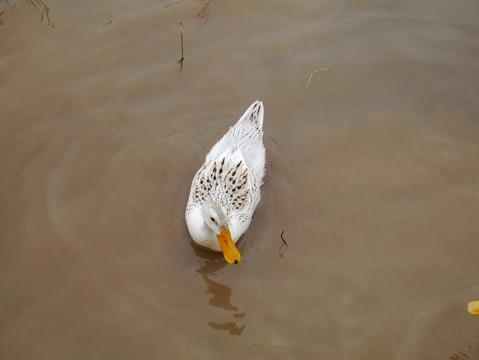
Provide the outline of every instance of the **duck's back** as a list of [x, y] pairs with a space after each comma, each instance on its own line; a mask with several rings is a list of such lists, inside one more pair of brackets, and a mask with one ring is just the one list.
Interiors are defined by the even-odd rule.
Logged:
[[238, 150], [242, 153], [249, 170], [253, 172], [254, 176], [261, 186], [263, 181], [265, 164], [265, 150], [262, 139], [263, 137], [263, 129], [262, 131], [264, 111], [262, 101], [255, 101], [246, 111], [242, 117], [238, 121], [212, 148], [206, 158], [206, 163], [214, 161], [226, 151], [234, 152]]

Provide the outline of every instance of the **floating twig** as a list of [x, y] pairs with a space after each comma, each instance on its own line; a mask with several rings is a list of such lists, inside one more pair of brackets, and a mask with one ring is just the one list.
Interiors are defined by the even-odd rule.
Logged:
[[184, 54], [183, 39], [183, 27], [181, 21], [180, 23], [180, 31], [181, 49], [181, 59], [177, 60], [177, 61], [180, 65], [180, 72], [182, 71], [184, 58]]
[[327, 68], [320, 68], [312, 71], [310, 75], [306, 85], [301, 95], [302, 96], [304, 95], [308, 88], [311, 81], [313, 75], [317, 72], [322, 71], [326, 71], [331, 72], [331, 70]]
[[42, 0], [27, 0], [28, 4], [33, 6], [40, 14], [40, 23], [44, 21], [43, 20], [45, 17], [47, 21], [47, 26], [48, 26], [52, 28], [56, 25], [55, 24], [51, 22], [49, 14], [50, 9], [49, 8]]
[[282, 248], [286, 245], [288, 248], [288, 245], [283, 236], [284, 232], [284, 230], [283, 230], [280, 236], [280, 237], [283, 242], [283, 243], [279, 249], [279, 256], [282, 258], [284, 258], [284, 256], [282, 252]]
[[204, 19], [202, 18], [206, 16], [206, 18], [207, 18], [205, 22], [206, 22], [209, 17], [209, 14], [206, 14], [205, 16], [205, 12], [207, 8], [212, 0], [208, 0], [205, 5], [204, 5], [202, 9], [197, 15], [200, 19]]

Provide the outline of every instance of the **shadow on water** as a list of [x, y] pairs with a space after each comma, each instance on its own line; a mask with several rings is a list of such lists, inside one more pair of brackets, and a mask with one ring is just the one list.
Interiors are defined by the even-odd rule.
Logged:
[[224, 268], [226, 266], [231, 266], [226, 263], [222, 255], [201, 248], [192, 244], [191, 245], [194, 251], [197, 256], [202, 259], [200, 263], [201, 267], [195, 271], [202, 276], [202, 277], [206, 285], [206, 295], [211, 295], [209, 301], [209, 305], [213, 307], [217, 307], [225, 310], [235, 312], [233, 315], [233, 321], [229, 321], [224, 323], [214, 322], [208, 322], [208, 325], [215, 330], [226, 331], [231, 335], [235, 335], [240, 336], [246, 326], [244, 325], [240, 327], [237, 322], [237, 319], [241, 319], [245, 317], [245, 313], [231, 303], [232, 288], [211, 279], [217, 276], [217, 272]]

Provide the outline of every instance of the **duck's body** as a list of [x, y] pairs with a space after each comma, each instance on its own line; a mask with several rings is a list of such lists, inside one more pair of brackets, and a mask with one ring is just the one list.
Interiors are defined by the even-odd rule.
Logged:
[[233, 127], [215, 144], [207, 155], [205, 162], [200, 168], [193, 179], [185, 215], [187, 226], [194, 241], [200, 245], [215, 251], [223, 251], [226, 260], [231, 263], [239, 262], [240, 254], [234, 245], [249, 226], [255, 209], [260, 199], [260, 188], [263, 183], [265, 168], [265, 150], [262, 139], [263, 135], [262, 129], [264, 112], [262, 101], [255, 101]]

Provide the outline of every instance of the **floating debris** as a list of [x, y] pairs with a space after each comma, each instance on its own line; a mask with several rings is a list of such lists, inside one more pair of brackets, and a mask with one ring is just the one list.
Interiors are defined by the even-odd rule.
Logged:
[[279, 254], [280, 258], [284, 258], [284, 256], [282, 252], [282, 248], [286, 245], [288, 248], [288, 245], [283, 236], [284, 232], [284, 230], [282, 230], [282, 232], [280, 236], [280, 237], [283, 242], [283, 243], [279, 249]]
[[306, 85], [301, 95], [302, 96], [304, 95], [308, 88], [311, 81], [313, 75], [318, 72], [320, 71], [324, 71], [331, 72], [331, 70], [327, 68], [321, 68], [317, 69], [313, 70], [310, 75]]
[[206, 23], [209, 18], [209, 14], [205, 14], [207, 8], [212, 0], [207, 0], [206, 4], [204, 5], [202, 9], [197, 15], [200, 19], [204, 19], [202, 18], [206, 17], [206, 19], [203, 24]]
[[180, 74], [182, 71], [184, 58], [184, 54], [183, 37], [183, 27], [181, 21], [180, 23], [180, 32], [181, 50], [181, 59], [177, 60], [177, 61], [180, 65]]
[[40, 14], [40, 22], [42, 23], [45, 17], [47, 22], [47, 26], [51, 27], [52, 29], [55, 25], [55, 24], [51, 22], [49, 14], [50, 8], [41, 0], [27, 0], [27, 4], [31, 5], [36, 8], [36, 9]]

